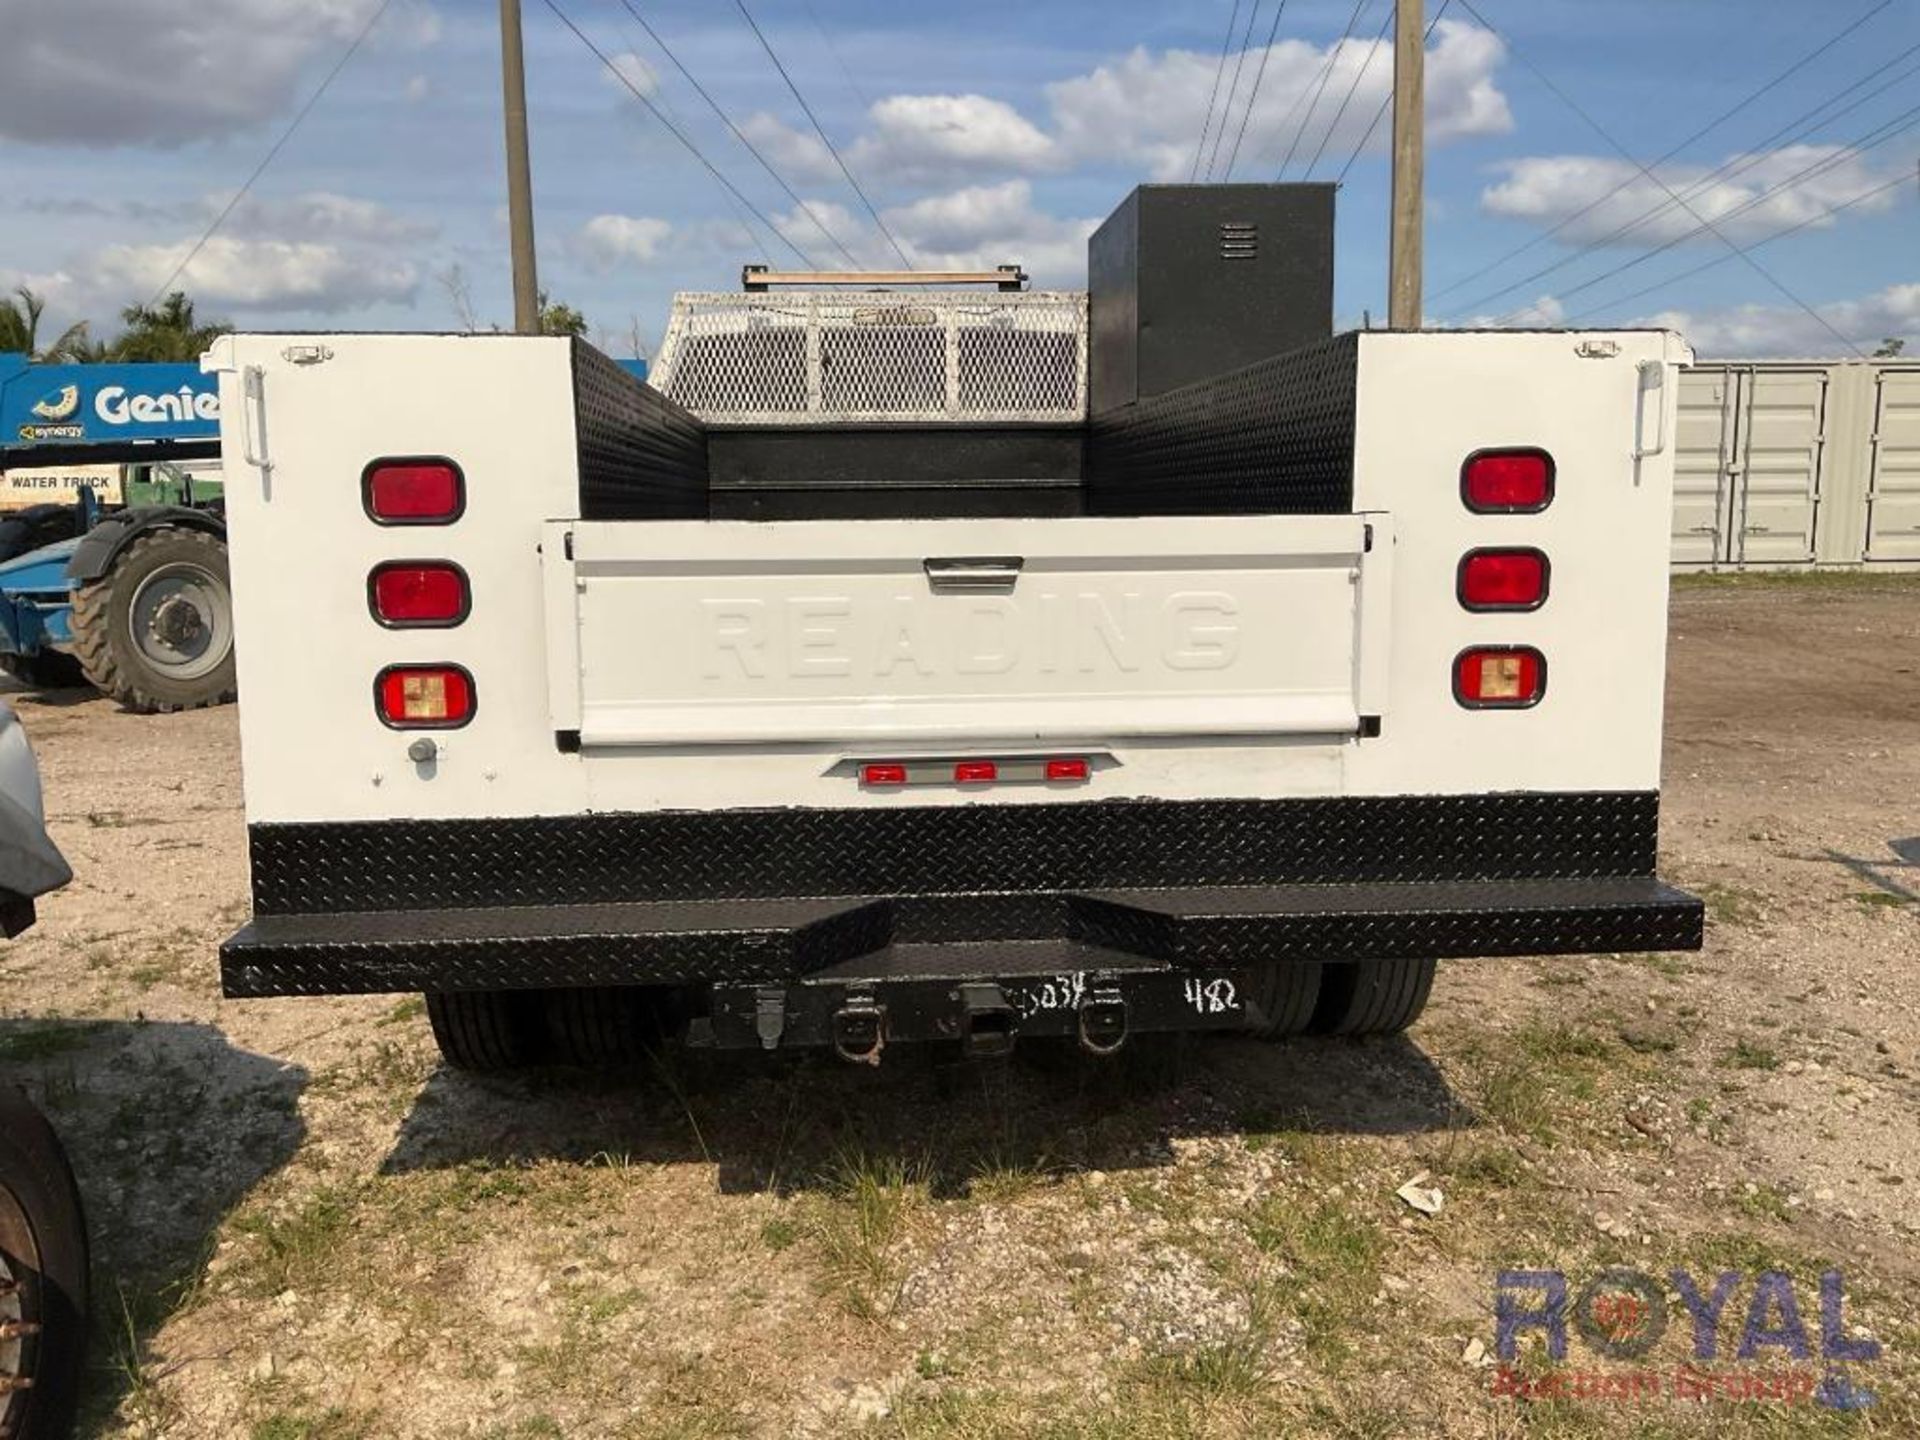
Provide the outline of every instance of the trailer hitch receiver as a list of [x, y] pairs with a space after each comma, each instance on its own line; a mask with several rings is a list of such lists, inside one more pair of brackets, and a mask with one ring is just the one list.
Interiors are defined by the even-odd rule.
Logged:
[[1015, 1012], [998, 984], [991, 982], [974, 982], [961, 985], [959, 991], [964, 1017], [963, 1040], [968, 1058], [987, 1059], [1003, 1057], [1012, 1051], [1015, 1034]]

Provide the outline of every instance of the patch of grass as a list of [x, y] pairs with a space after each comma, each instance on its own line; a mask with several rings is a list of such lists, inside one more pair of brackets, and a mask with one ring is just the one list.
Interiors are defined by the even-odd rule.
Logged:
[[1688, 883], [1688, 888], [1702, 900], [1710, 920], [1719, 925], [1738, 928], [1752, 927], [1764, 918], [1764, 906], [1768, 898], [1761, 892], [1745, 887], [1704, 881]]
[[423, 1016], [425, 1012], [425, 1002], [423, 996], [413, 995], [400, 1000], [375, 1022], [377, 1026], [389, 1026], [406, 1023]]
[[1777, 1069], [1781, 1063], [1777, 1054], [1772, 1048], [1742, 1036], [1735, 1044], [1723, 1053], [1720, 1063], [1727, 1068], [1764, 1070], [1769, 1071]]
[[1454, 1180], [1493, 1188], [1510, 1189], [1522, 1184], [1527, 1176], [1525, 1162], [1518, 1152], [1507, 1146], [1495, 1144], [1474, 1145], [1463, 1155], [1447, 1164], [1446, 1171]]
[[280, 1412], [255, 1423], [249, 1431], [249, 1440], [342, 1440], [365, 1433], [363, 1424], [343, 1409], [331, 1408], [317, 1415], [304, 1410], [296, 1412]]
[[254, 1211], [235, 1218], [234, 1230], [250, 1242], [248, 1254], [234, 1268], [234, 1274], [257, 1293], [270, 1296], [320, 1285], [331, 1279], [346, 1278], [338, 1253], [353, 1224], [352, 1196], [341, 1188], [328, 1187], [315, 1191], [286, 1212]]
[[1904, 908], [1914, 903], [1910, 897], [1892, 892], [1875, 890], [1855, 893], [1852, 897], [1857, 904], [1871, 911]]
[[761, 1239], [768, 1249], [778, 1252], [788, 1249], [802, 1237], [802, 1228], [795, 1220], [785, 1217], [773, 1217], [764, 1222], [760, 1231]]
[[1011, 1201], [1047, 1182], [1052, 1177], [1052, 1168], [1044, 1155], [1029, 1155], [995, 1146], [990, 1148], [976, 1158], [970, 1168], [967, 1190], [968, 1198], [993, 1202]]
[[1750, 1190], [1744, 1186], [1732, 1194], [1734, 1205], [1747, 1218], [1755, 1220], [1768, 1220], [1783, 1224], [1792, 1222], [1793, 1216], [1785, 1195], [1777, 1186], [1762, 1183], [1754, 1185]]
[[1303, 1345], [1323, 1364], [1336, 1368], [1350, 1358], [1352, 1339], [1379, 1286], [1385, 1239], [1378, 1225], [1345, 1199], [1304, 1199], [1283, 1191], [1266, 1197], [1256, 1209], [1247, 1229], [1256, 1246], [1286, 1260], [1289, 1273], [1261, 1298], [1285, 1310], [1297, 1324]]
[[892, 1312], [904, 1274], [896, 1253], [913, 1209], [924, 1199], [930, 1168], [924, 1160], [914, 1161], [895, 1155], [877, 1155], [857, 1147], [843, 1147], [834, 1157], [821, 1181], [825, 1196], [814, 1216], [809, 1232], [820, 1250], [828, 1277], [851, 1313], [862, 1318], [881, 1319]]
[[71, 1052], [83, 1047], [105, 1027], [105, 1022], [89, 1021], [49, 1021], [22, 1025], [16, 1029], [0, 1033], [0, 1060], [23, 1062], [43, 1060]]

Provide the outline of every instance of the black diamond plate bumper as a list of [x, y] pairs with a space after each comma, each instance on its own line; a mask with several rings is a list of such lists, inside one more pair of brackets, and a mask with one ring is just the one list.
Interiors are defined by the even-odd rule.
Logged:
[[[1702, 932], [1701, 903], [1647, 876], [1571, 879], [1361, 882], [970, 896], [871, 896], [821, 900], [687, 901], [260, 917], [222, 946], [223, 987], [233, 996], [639, 984], [708, 987], [715, 1033], [722, 1043], [745, 1043], [765, 996], [775, 993], [795, 1026], [824, 1025], [855, 996], [896, 993], [898, 1015], [952, 1016], [955, 986], [991, 981], [1025, 1014], [1020, 996], [1070, 984], [1113, 985], [1143, 1016], [1165, 1014], [1171, 1028], [1242, 1024], [1244, 1017], [1202, 1003], [1217, 979], [1244, 993], [1247, 973], [1280, 963], [1699, 948]], [[1044, 1029], [1051, 1006], [1033, 999], [1034, 1023]]]

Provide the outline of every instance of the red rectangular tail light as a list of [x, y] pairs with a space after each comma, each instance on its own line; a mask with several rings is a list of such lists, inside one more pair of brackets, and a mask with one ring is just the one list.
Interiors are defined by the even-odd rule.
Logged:
[[1083, 756], [1047, 759], [1045, 766], [1045, 779], [1054, 782], [1075, 782], [1084, 781], [1089, 778], [1089, 763]]
[[861, 784], [872, 787], [888, 787], [901, 786], [907, 783], [908, 775], [906, 765], [893, 763], [871, 763], [862, 767], [861, 776]]
[[462, 623], [470, 610], [470, 589], [462, 568], [447, 561], [396, 561], [377, 565], [369, 576], [369, 604], [375, 620], [390, 628], [448, 627]]
[[956, 783], [986, 783], [995, 781], [998, 776], [998, 768], [996, 762], [989, 760], [960, 761], [954, 765], [953, 776]]
[[1480, 513], [1530, 513], [1544, 510], [1554, 497], [1555, 463], [1546, 450], [1530, 447], [1477, 450], [1462, 465], [1461, 490], [1463, 502], [1470, 510]]
[[1538, 609], [1546, 601], [1550, 566], [1544, 552], [1530, 548], [1500, 549], [1484, 548], [1468, 552], [1459, 563], [1456, 594], [1461, 605], [1471, 611], [1529, 611]]
[[382, 669], [375, 682], [376, 709], [384, 724], [397, 729], [436, 728], [457, 728], [471, 721], [476, 709], [476, 695], [471, 675], [462, 667], [446, 664], [395, 665]]
[[1454, 670], [1454, 690], [1456, 701], [1469, 708], [1525, 708], [1540, 702], [1546, 681], [1546, 664], [1543, 654], [1529, 647], [1479, 647], [1463, 651], [1456, 660]]
[[387, 458], [374, 461], [364, 469], [362, 479], [363, 505], [368, 516], [378, 523], [392, 525], [443, 525], [458, 519], [464, 510], [464, 477], [459, 467], [449, 459], [437, 458]]

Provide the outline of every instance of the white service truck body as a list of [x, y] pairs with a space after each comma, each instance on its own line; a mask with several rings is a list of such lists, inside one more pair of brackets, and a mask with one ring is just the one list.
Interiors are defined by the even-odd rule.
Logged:
[[[246, 334], [220, 340], [206, 362], [220, 373], [255, 919], [222, 950], [232, 995], [420, 989], [463, 1064], [518, 1058], [539, 1034], [566, 1033], [588, 1058], [634, 996], [672, 994], [695, 1039], [722, 1045], [828, 1044], [870, 1060], [891, 1040], [953, 1036], [990, 1050], [1023, 1033], [1073, 1035], [1101, 1050], [1144, 1028], [1391, 1029], [1417, 1012], [1435, 957], [1697, 947], [1701, 906], [1655, 879], [1675, 379], [1687, 349], [1668, 332], [1355, 333], [1081, 420], [1072, 489], [906, 487], [839, 474], [835, 500], [777, 481], [729, 490], [741, 446], [856, 444], [800, 424], [746, 436], [683, 408], [576, 340], [495, 336]], [[458, 593], [429, 624], [382, 616], [388, 571], [405, 594]], [[938, 424], [880, 431], [907, 469], [944, 454]]]

